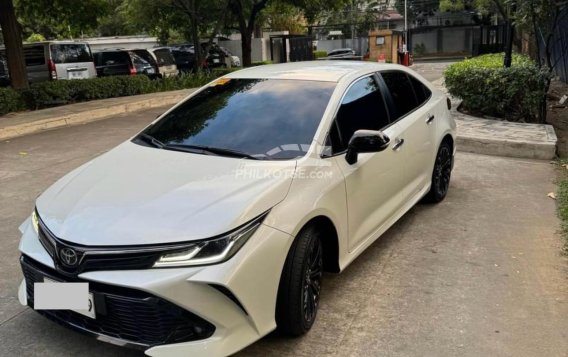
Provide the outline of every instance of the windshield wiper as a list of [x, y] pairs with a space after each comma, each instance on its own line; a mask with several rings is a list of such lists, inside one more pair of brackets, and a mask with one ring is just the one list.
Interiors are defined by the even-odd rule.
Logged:
[[145, 141], [144, 142], [153, 146], [160, 149], [164, 148], [165, 144], [160, 141], [152, 136], [148, 134], [144, 133], [142, 133], [135, 139], [141, 140]]
[[245, 158], [255, 160], [260, 160], [261, 158], [253, 156], [249, 154], [236, 150], [206, 146], [197, 145], [175, 144], [164, 144], [163, 149], [180, 151], [194, 153], [199, 153], [204, 154], [209, 153], [221, 156], [228, 156], [232, 157]]

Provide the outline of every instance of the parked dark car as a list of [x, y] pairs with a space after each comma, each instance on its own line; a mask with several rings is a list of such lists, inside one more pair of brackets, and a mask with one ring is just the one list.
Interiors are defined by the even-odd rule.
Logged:
[[0, 56], [0, 87], [5, 87], [10, 85], [10, 81], [8, 69], [6, 60], [1, 54]]
[[156, 78], [157, 75], [156, 70], [152, 65], [134, 52], [129, 50], [120, 50], [104, 50], [94, 53], [94, 58], [97, 74], [100, 77], [106, 76], [127, 75], [146, 75], [151, 78]]
[[146, 49], [139, 49], [131, 50], [148, 62], [153, 66], [158, 77], [162, 78], [167, 77], [174, 76], [178, 74], [178, 69], [175, 62], [174, 58], [170, 52], [169, 48], [163, 47], [158, 48]]
[[174, 58], [176, 66], [180, 72], [184, 73], [188, 73], [192, 71], [196, 60], [195, 54], [193, 49], [179, 47], [171, 48], [171, 52]]

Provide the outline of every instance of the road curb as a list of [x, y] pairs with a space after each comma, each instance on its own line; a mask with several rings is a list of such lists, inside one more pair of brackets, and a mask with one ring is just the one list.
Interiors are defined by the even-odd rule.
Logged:
[[[146, 95], [127, 97], [107, 99], [96, 101], [98, 107], [82, 111], [66, 113], [65, 107], [60, 107], [62, 114], [51, 116], [47, 118], [0, 127], [0, 140], [2, 141], [53, 129], [92, 122], [105, 119], [116, 115], [175, 104], [179, 102], [192, 92], [195, 89], [158, 93]], [[95, 101], [71, 105], [66, 107], [81, 105], [82, 104], [95, 103]], [[0, 117], [0, 126], [3, 120]], [[26, 115], [24, 114], [15, 114], [18, 115]]]

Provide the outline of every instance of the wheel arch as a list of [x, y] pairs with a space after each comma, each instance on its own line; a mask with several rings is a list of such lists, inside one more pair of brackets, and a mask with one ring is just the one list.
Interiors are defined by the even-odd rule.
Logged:
[[308, 227], [315, 226], [317, 230], [321, 232], [323, 252], [324, 271], [336, 273], [340, 272], [339, 257], [339, 236], [335, 225], [329, 217], [325, 215], [318, 215], [311, 218], [306, 222], [302, 226], [298, 231], [298, 233], [307, 228]]

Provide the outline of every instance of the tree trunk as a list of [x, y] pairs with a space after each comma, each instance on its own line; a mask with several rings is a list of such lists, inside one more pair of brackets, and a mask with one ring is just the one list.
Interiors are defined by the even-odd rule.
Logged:
[[194, 71], [197, 72], [202, 66], [204, 61], [203, 60], [202, 51], [199, 36], [199, 26], [197, 12], [197, 8], [196, 0], [190, 1], [191, 10], [190, 15], [191, 21], [191, 25], [192, 37], [194, 45], [194, 51], [196, 60], [194, 66]]
[[17, 21], [12, 0], [0, 0], [0, 25], [2, 29], [6, 51], [6, 56], [12, 87], [19, 89], [28, 88], [28, 83], [27, 72], [23, 50], [20, 25]]
[[252, 32], [247, 29], [245, 29], [245, 30], [241, 32], [242, 48], [243, 63], [243, 67], [247, 67], [251, 66], [252, 62]]

